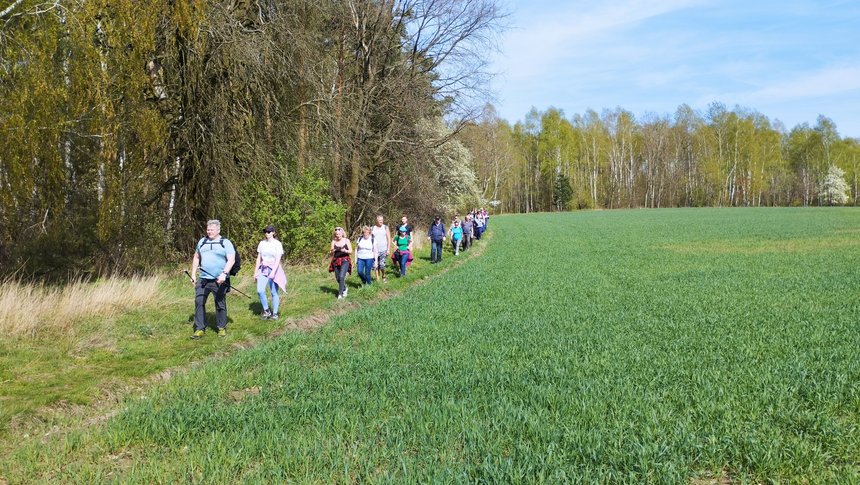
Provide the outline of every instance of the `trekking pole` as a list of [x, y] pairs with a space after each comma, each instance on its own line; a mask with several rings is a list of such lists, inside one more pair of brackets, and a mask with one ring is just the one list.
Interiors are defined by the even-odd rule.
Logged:
[[[241, 295], [244, 296], [249, 299], [254, 299], [240, 290], [231, 285], [230, 284], [229, 289], [234, 290]], [[202, 268], [199, 268], [200, 270], [210, 276], [214, 276], [212, 274]], [[186, 269], [185, 273], [189, 275], [189, 277], [193, 279]]]

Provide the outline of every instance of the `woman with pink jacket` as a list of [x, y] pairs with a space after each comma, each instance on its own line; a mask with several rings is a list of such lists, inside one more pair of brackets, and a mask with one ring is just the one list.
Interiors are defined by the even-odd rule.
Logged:
[[[271, 224], [264, 229], [265, 239], [260, 242], [257, 249], [258, 255], [256, 260], [254, 277], [257, 283], [257, 290], [263, 310], [261, 314], [261, 319], [277, 320], [279, 316], [279, 290], [285, 290], [287, 283], [287, 279], [281, 264], [281, 260], [284, 254], [283, 246], [275, 237], [275, 228]], [[267, 287], [271, 291], [272, 305], [270, 310], [267, 299], [266, 292]]]

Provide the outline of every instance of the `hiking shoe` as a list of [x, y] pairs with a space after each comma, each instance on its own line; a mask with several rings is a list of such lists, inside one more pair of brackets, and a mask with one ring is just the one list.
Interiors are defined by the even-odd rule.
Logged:
[[204, 330], [197, 330], [192, 334], [191, 339], [199, 339], [203, 337], [204, 335]]
[[261, 314], [260, 313], [260, 318], [263, 320], [270, 319], [272, 315], [272, 312], [269, 310], [263, 310]]
[[343, 299], [343, 295], [342, 294], [338, 294], [337, 299]]
[[226, 335], [226, 329], [224, 328], [219, 328], [218, 331], [218, 336], [221, 337], [225, 337]]
[[278, 313], [274, 313], [268, 318], [271, 320], [278, 320], [279, 316], [279, 314]]
[[345, 289], [343, 293], [343, 296], [345, 299], [348, 293], [348, 289], [349, 288]]

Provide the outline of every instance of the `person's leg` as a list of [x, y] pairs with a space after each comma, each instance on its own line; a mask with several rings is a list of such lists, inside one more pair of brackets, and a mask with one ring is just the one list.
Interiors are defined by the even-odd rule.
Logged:
[[268, 301], [266, 293], [266, 289], [269, 284], [270, 280], [267, 276], [259, 275], [257, 279], [257, 291], [264, 313], [268, 312], [269, 308]]
[[206, 323], [205, 320], [205, 306], [209, 292], [204, 284], [202, 279], [198, 279], [195, 289], [195, 309], [194, 326], [195, 330], [205, 330]]
[[279, 308], [280, 298], [278, 285], [272, 280], [269, 280], [269, 287], [272, 297], [272, 314], [279, 314]]
[[442, 261], [444, 245], [444, 241], [440, 239], [437, 243], [437, 262], [441, 262]]
[[408, 257], [408, 253], [406, 252], [401, 252], [400, 255], [400, 259], [399, 263], [400, 267], [400, 272], [401, 276], [406, 276], [407, 265]]
[[378, 254], [377, 263], [377, 278], [385, 281], [385, 268], [387, 263], [387, 259], [388, 255], [387, 251], [383, 251]]
[[347, 276], [350, 270], [351, 264], [345, 262], [342, 266], [342, 276], [341, 280], [342, 282], [341, 287], [342, 285], [342, 293], [344, 297], [346, 297], [348, 290], [346, 283]]
[[372, 271], [374, 263], [374, 259], [369, 259], [363, 260], [365, 261], [366, 269], [366, 276], [367, 284], [372, 284], [373, 280], [373, 273]]
[[227, 322], [227, 312], [226, 295], [227, 283], [219, 285], [214, 282], [210, 284], [217, 286], [213, 290], [215, 303], [216, 317], [217, 328], [222, 329], [226, 328]]
[[357, 268], [360, 279], [363, 285], [368, 284], [369, 268], [367, 264], [368, 260], [362, 259], [357, 259]]
[[335, 272], [336, 278], [338, 282], [339, 288], [339, 295], [344, 296], [346, 289], [346, 277], [349, 270], [349, 264], [344, 261], [340, 266], [335, 268]]

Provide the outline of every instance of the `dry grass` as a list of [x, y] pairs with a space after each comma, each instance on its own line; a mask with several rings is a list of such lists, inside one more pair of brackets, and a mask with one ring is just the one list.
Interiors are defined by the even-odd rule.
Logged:
[[154, 302], [158, 294], [159, 282], [157, 276], [124, 278], [114, 277], [96, 282], [86, 282], [76, 281], [62, 287], [53, 287], [40, 284], [26, 284], [11, 280], [5, 282], [0, 285], [0, 333], [7, 336], [35, 338], [44, 335], [51, 335], [61, 333], [68, 334], [73, 331], [77, 322], [90, 317], [103, 317], [108, 318], [141, 304]]

